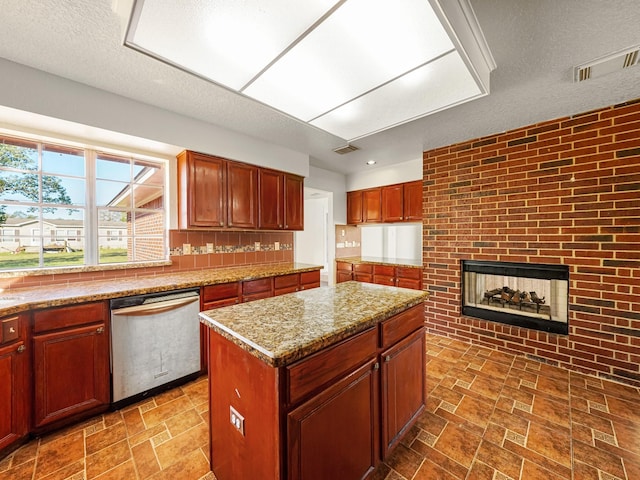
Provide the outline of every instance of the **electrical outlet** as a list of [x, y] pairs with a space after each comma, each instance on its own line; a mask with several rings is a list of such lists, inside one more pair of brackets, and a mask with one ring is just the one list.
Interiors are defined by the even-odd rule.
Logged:
[[236, 410], [230, 405], [230, 423], [238, 430], [241, 435], [245, 436], [244, 423], [244, 417]]
[[206, 245], [206, 249], [207, 253], [214, 253], [214, 244], [212, 243], [207, 243]]
[[280, 242], [276, 242], [278, 241], [274, 242], [274, 250], [278, 251], [279, 249], [280, 251]]
[[255, 242], [255, 251], [260, 251], [260, 244], [261, 246], [260, 242]]
[[184, 255], [188, 255], [191, 254], [191, 244], [185, 243], [183, 245], [183, 253]]

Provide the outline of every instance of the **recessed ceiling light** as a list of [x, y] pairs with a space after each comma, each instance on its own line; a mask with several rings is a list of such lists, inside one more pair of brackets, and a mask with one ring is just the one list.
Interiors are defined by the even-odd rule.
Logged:
[[488, 94], [489, 90], [489, 75], [495, 64], [468, 0], [449, 1], [445, 0], [308, 0], [302, 9], [296, 0], [270, 0], [255, 8], [253, 2], [184, 0], [180, 2], [165, 0], [141, 0], [135, 2], [125, 39], [125, 45], [275, 109], [308, 124], [350, 141]]
[[365, 163], [370, 166], [377, 164], [375, 163], [378, 163], [374, 160], [370, 160]]

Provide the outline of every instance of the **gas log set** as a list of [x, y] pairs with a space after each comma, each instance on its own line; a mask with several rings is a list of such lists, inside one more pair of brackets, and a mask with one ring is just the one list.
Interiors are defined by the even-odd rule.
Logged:
[[541, 305], [545, 304], [545, 297], [540, 298], [535, 291], [527, 292], [526, 291], [514, 290], [507, 286], [504, 287], [491, 290], [484, 292], [484, 300], [486, 300], [488, 305], [492, 303], [500, 303], [503, 307], [508, 304], [518, 306], [521, 311], [524, 305], [525, 306], [536, 308], [536, 313], [540, 313]]

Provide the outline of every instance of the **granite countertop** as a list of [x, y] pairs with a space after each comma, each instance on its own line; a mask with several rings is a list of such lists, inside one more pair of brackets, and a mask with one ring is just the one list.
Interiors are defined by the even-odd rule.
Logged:
[[9, 315], [27, 310], [94, 301], [178, 289], [233, 282], [309, 271], [320, 270], [321, 266], [297, 263], [277, 263], [279, 264], [256, 265], [220, 268], [137, 277], [74, 283], [18, 289], [14, 289], [0, 294], [0, 316]]
[[421, 303], [428, 297], [428, 292], [351, 281], [338, 284], [232, 306], [201, 312], [201, 322], [270, 365], [276, 367], [284, 366], [364, 330], [408, 308]]
[[422, 268], [422, 261], [414, 259], [403, 259], [387, 257], [354, 256], [356, 257], [351, 257], [337, 258], [334, 260], [355, 264], [366, 264], [389, 265], [403, 267], [418, 268]]

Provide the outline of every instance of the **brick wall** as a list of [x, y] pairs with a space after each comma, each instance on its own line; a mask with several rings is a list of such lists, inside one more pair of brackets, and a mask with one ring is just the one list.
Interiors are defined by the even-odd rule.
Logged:
[[[425, 152], [423, 156], [424, 200], [423, 259], [425, 288], [432, 294], [425, 308], [427, 325], [430, 332], [510, 352], [523, 354], [554, 364], [640, 386], [640, 103], [640, 99], [598, 110], [546, 122]], [[460, 281], [460, 263], [462, 259], [564, 264], [570, 268], [569, 301], [569, 335], [557, 335], [461, 316]]]

